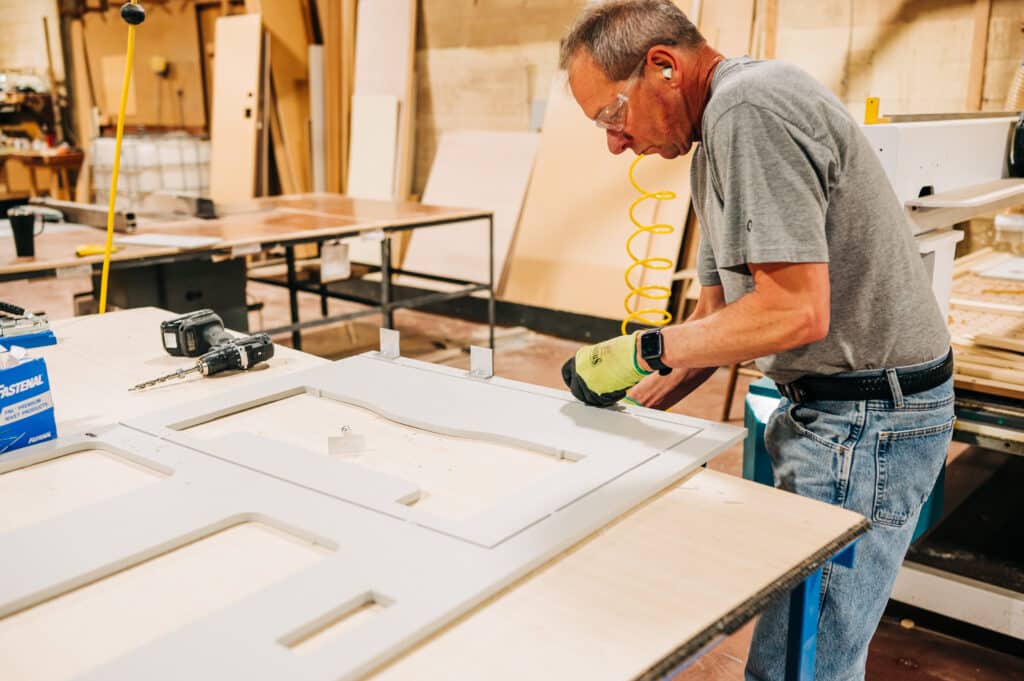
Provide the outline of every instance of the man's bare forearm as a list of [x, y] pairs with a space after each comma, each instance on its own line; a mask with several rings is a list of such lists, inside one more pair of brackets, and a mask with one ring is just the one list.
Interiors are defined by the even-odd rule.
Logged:
[[676, 404], [705, 382], [715, 371], [714, 367], [676, 370], [666, 376], [655, 374], [650, 375], [629, 391], [629, 397], [645, 407], [662, 410], [667, 410]]

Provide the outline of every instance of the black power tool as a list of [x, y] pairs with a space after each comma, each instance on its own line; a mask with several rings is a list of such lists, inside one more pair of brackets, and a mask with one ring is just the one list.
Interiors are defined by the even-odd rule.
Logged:
[[234, 337], [225, 330], [222, 319], [210, 309], [203, 309], [183, 315], [161, 323], [161, 336], [164, 348], [170, 354], [174, 356], [199, 358], [195, 365], [134, 386], [130, 391], [138, 391], [171, 380], [183, 378], [194, 373], [209, 376], [228, 370], [245, 370], [274, 357], [274, 346], [269, 335], [261, 333], [242, 337]]
[[225, 329], [222, 319], [211, 309], [201, 309], [161, 323], [161, 333], [164, 349], [173, 356], [197, 357], [220, 345], [230, 342], [234, 338]]

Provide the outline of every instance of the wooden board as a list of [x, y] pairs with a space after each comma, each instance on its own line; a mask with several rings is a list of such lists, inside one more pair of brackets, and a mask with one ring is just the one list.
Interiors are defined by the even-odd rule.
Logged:
[[[91, 78], [86, 57], [82, 21], [70, 21], [68, 25], [72, 67], [70, 81], [74, 95], [74, 132], [78, 148], [86, 149], [97, 133], [94, 123], [94, 113], [96, 106]], [[74, 198], [75, 202], [92, 203], [91, 173], [88, 168], [89, 157], [87, 152], [83, 164], [83, 170], [78, 175]]]
[[308, 48], [311, 37], [307, 32], [305, 12], [301, 0], [246, 0], [246, 11], [262, 16], [263, 25], [271, 38], [270, 51], [270, 66], [274, 95], [272, 102], [279, 122], [282, 146], [275, 149], [275, 159], [279, 166], [288, 164], [287, 173], [291, 180], [290, 192], [308, 191], [312, 188], [310, 176], [309, 133], [310, 106]]
[[258, 106], [260, 88], [262, 29], [260, 15], [238, 15], [218, 18], [216, 25], [214, 72], [215, 93], [212, 110], [210, 180], [210, 196], [216, 203], [238, 201], [254, 197], [256, 165]]
[[[500, 282], [533, 166], [539, 135], [527, 132], [462, 131], [445, 133], [442, 137], [423, 197], [425, 203], [437, 205], [464, 205], [494, 211], [494, 260], [495, 282]], [[488, 230], [486, 220], [422, 230], [413, 235], [403, 265], [406, 270], [486, 283], [488, 279]]]
[[[397, 129], [391, 134], [396, 135], [394, 182], [391, 195], [383, 198], [407, 199], [410, 190], [413, 149], [413, 67], [416, 27], [416, 0], [376, 0], [359, 3], [356, 24], [354, 83], [354, 97], [369, 96], [391, 96], [398, 102]], [[362, 171], [360, 166], [350, 161], [350, 175]], [[353, 139], [357, 134], [355, 127], [355, 110], [353, 110]], [[355, 195], [350, 188], [347, 193]]]
[[395, 97], [388, 95], [357, 95], [352, 96], [352, 125], [348, 189], [347, 194], [356, 198], [389, 200], [393, 197], [395, 189], [395, 173], [396, 135], [400, 103]]
[[311, 175], [311, 190], [318, 192], [327, 191], [327, 184], [325, 168], [327, 162], [325, 128], [324, 81], [324, 49], [322, 45], [309, 45], [310, 127]]
[[975, 0], [973, 13], [974, 25], [972, 35], [970, 65], [967, 87], [966, 100], [966, 111], [981, 111], [988, 43], [990, 19], [992, 4], [992, 0]]
[[[552, 84], [538, 154], [509, 263], [508, 278], [501, 298], [513, 302], [615, 319], [624, 316], [623, 300], [627, 292], [622, 275], [629, 263], [624, 244], [634, 229], [626, 213], [637, 195], [627, 179], [631, 156], [609, 154], [604, 133], [585, 117], [567, 89], [563, 75]], [[676, 207], [665, 206], [662, 215], [676, 215], [677, 232], [671, 237], [658, 237], [648, 246], [648, 236], [634, 240], [637, 253], [648, 251], [676, 262], [689, 195], [689, 158], [666, 160], [654, 157], [642, 159], [636, 171], [639, 184], [649, 191], [671, 190], [677, 193]], [[654, 221], [655, 201], [644, 201], [635, 214], [644, 225]]]

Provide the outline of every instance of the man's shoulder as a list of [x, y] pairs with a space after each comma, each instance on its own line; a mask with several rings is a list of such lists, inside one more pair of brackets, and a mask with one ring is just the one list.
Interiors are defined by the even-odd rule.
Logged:
[[705, 110], [704, 129], [709, 132], [732, 110], [754, 107], [771, 112], [788, 120], [798, 115], [803, 107], [796, 103], [801, 101], [806, 105], [808, 99], [830, 96], [826, 89], [809, 74], [797, 66], [777, 61], [760, 61], [748, 59], [737, 59], [724, 61], [721, 68], [726, 68], [718, 82], [714, 83], [712, 93]]

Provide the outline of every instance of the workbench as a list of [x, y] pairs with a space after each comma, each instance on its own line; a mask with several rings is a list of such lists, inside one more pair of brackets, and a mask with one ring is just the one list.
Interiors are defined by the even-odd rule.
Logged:
[[[812, 679], [820, 568], [833, 557], [850, 562], [854, 540], [867, 529], [867, 520], [854, 513], [709, 470], [697, 469], [521, 578], [370, 673], [372, 679], [566, 679], [666, 678], [755, 616], [774, 599], [789, 593], [798, 607], [791, 633], [790, 679]], [[127, 393], [127, 387], [190, 362], [165, 355], [158, 338], [159, 322], [171, 316], [169, 312], [148, 308], [54, 322], [59, 344], [37, 351], [47, 362], [60, 435], [64, 439], [102, 434], [109, 424], [167, 408], [173, 409], [244, 389], [258, 392], [265, 385], [311, 369], [319, 373], [333, 364], [281, 346], [266, 367], [240, 374], [168, 383], [141, 393]], [[142, 604], [113, 600], [135, 619], [131, 629], [106, 610], [90, 620], [85, 632], [73, 625], [83, 616], [70, 601], [66, 612], [55, 599], [48, 611], [57, 621], [35, 618], [35, 603], [18, 612], [0, 612], [0, 677], [14, 681], [27, 664], [33, 679], [70, 678], [85, 670], [78, 654], [96, 664], [131, 652], [123, 642], [177, 608], [176, 579], [149, 572]], [[33, 531], [76, 513], [99, 513], [119, 497], [97, 500], [82, 495], [96, 477], [81, 469], [64, 481], [47, 473], [60, 459], [39, 463], [31, 458], [42, 445], [0, 457], [0, 518], [18, 518]], [[282, 407], [274, 412], [252, 413], [250, 421], [285, 432], [324, 427], [307, 409]], [[505, 468], [472, 467], [474, 487], [500, 484]], [[120, 473], [101, 477], [110, 497], [135, 488]], [[467, 462], [444, 452], [458, 448], [457, 443], [437, 451], [441, 465], [455, 470]], [[19, 558], [4, 541], [16, 535], [0, 527], [0, 552], [9, 566]], [[581, 410], [565, 393], [537, 387], [538, 394]], [[711, 431], [737, 440], [743, 432], [730, 426], [701, 422]], [[318, 496], [312, 490], [275, 479], [264, 484], [286, 485], [295, 494]], [[390, 462], [413, 480], [418, 462]], [[623, 411], [658, 419], [679, 417], [628, 407]], [[80, 638], [108, 646], [81, 651]], [[42, 488], [26, 484], [32, 475], [43, 480]], [[286, 545], [273, 560], [284, 560], [291, 550]], [[213, 461], [195, 450], [185, 456]], [[332, 644], [326, 640], [314, 655], [328, 650]], [[162, 482], [146, 488], [158, 496]], [[109, 529], [121, 535], [128, 527]], [[4, 626], [17, 617], [19, 626]], [[94, 584], [102, 586], [118, 574]]]
[[[137, 235], [155, 234], [216, 239], [216, 243], [191, 247], [177, 247], [158, 245], [124, 245], [111, 256], [111, 271], [134, 269], [193, 261], [223, 261], [279, 247], [285, 250], [286, 278], [284, 282], [266, 281], [288, 287], [291, 324], [263, 330], [271, 334], [292, 332], [293, 347], [301, 349], [301, 330], [373, 314], [383, 314], [385, 327], [392, 327], [394, 309], [413, 308], [487, 291], [492, 348], [494, 319], [493, 214], [487, 211], [431, 206], [415, 203], [354, 199], [335, 194], [313, 193], [257, 199], [237, 204], [218, 206], [220, 219], [140, 220]], [[393, 296], [393, 276], [402, 272], [393, 266], [391, 238], [401, 232], [481, 219], [488, 223], [490, 276], [486, 284], [413, 273], [422, 278], [443, 280], [455, 288], [397, 300]], [[301, 289], [327, 296], [326, 288], [306, 289], [297, 280], [295, 247], [302, 244], [319, 244], [336, 239], [368, 238], [380, 242], [380, 265], [369, 268], [380, 271], [379, 296], [372, 300], [362, 296], [355, 300], [369, 308], [330, 317], [322, 305], [322, 318], [303, 321], [299, 319], [298, 294]], [[103, 244], [105, 231], [85, 226], [50, 225], [37, 237], [35, 258], [16, 258], [12, 239], [0, 237], [0, 281], [46, 277], [71, 277], [99, 273], [103, 255], [76, 257], [75, 249], [84, 244]]]

